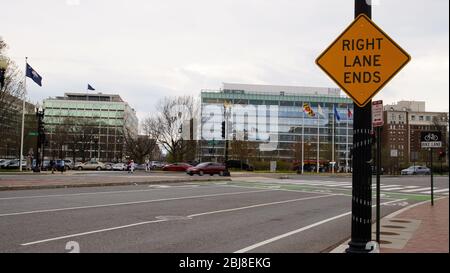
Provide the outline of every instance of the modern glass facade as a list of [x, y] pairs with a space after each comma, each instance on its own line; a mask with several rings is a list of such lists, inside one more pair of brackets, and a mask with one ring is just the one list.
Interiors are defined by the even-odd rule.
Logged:
[[[49, 158], [73, 158], [75, 153], [75, 160], [87, 160], [91, 158], [97, 158], [101, 161], [121, 161], [123, 156], [124, 135], [124, 131], [127, 127], [133, 134], [137, 134], [138, 126], [138, 122], [135, 111], [117, 95], [99, 94], [66, 93], [64, 97], [57, 97], [44, 100], [43, 105], [45, 112], [44, 120], [47, 140], [45, 156]], [[66, 136], [66, 139], [61, 139], [61, 135]]]
[[[303, 160], [306, 165], [317, 165], [317, 154], [319, 150], [319, 165], [325, 166], [334, 161], [337, 167], [351, 166], [349, 151], [352, 147], [353, 109], [353, 103], [349, 98], [340, 96], [338, 89], [302, 87], [266, 86], [256, 86], [225, 84], [224, 89], [220, 90], [202, 90], [201, 95], [201, 136], [202, 142], [201, 154], [202, 160], [214, 160], [224, 156], [224, 142], [222, 136], [222, 122], [226, 119], [226, 135], [231, 143], [237, 140], [253, 142], [251, 156], [253, 160], [267, 161], [272, 160], [280, 160], [299, 163]], [[305, 102], [314, 111], [314, 116], [309, 115], [303, 111]], [[339, 117], [334, 116], [334, 107]], [[230, 144], [230, 155], [233, 146]], [[228, 105], [225, 109], [224, 102]]]

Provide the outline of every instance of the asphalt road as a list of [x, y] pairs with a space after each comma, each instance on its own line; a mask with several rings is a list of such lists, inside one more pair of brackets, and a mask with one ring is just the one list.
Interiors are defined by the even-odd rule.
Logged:
[[[351, 181], [351, 177], [305, 176], [295, 176], [291, 179], [246, 176], [233, 178], [231, 182], [201, 182], [152, 185], [55, 189], [8, 191], [0, 192], [0, 252], [69, 252], [70, 245], [76, 244], [81, 252], [316, 252], [328, 251], [332, 247], [349, 238], [350, 232], [351, 190], [348, 186]], [[382, 177], [382, 215], [386, 215], [410, 204], [429, 199], [426, 189], [429, 184], [429, 176]], [[448, 177], [435, 177], [436, 197], [448, 193]]]

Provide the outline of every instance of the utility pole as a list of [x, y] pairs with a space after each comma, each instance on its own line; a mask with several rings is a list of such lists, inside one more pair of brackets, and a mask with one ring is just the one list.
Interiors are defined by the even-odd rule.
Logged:
[[[352, 206], [351, 229], [351, 239], [349, 243], [349, 248], [345, 249], [347, 253], [363, 253], [368, 252], [366, 245], [371, 239], [371, 227], [372, 223], [371, 218], [372, 213], [371, 168], [370, 162], [372, 157], [371, 152], [371, 100], [364, 107], [360, 107], [354, 102], [353, 146], [353, 157], [352, 164], [353, 168], [352, 179]], [[359, 14], [364, 14], [371, 19], [371, 7], [366, 0], [355, 0], [355, 19]]]

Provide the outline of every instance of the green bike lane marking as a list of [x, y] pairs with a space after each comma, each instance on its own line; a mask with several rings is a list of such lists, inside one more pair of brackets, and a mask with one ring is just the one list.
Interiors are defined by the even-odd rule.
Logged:
[[[300, 190], [305, 192], [324, 193], [332, 193], [337, 191], [339, 193], [348, 196], [352, 196], [352, 191], [348, 189], [333, 188], [308, 185], [292, 184], [279, 183], [261, 182], [231, 181], [233, 182], [220, 183], [222, 184], [238, 186], [242, 186], [254, 188], [260, 188], [265, 189], [269, 188], [285, 190]], [[381, 191], [382, 197], [384, 199], [403, 199], [405, 198], [412, 201], [425, 201], [430, 199], [430, 195], [422, 194], [398, 193], [389, 192], [385, 192]], [[375, 191], [372, 191], [372, 195], [375, 199], [376, 195]], [[214, 183], [213, 181], [209, 183]]]

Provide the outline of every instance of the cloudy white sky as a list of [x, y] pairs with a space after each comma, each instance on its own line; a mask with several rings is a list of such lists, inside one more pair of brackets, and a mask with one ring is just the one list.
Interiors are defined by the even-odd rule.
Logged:
[[[88, 82], [102, 93], [118, 93], [135, 108], [140, 119], [152, 111], [157, 100], [164, 96], [187, 94], [198, 95], [201, 89], [220, 89], [223, 82], [258, 84], [335, 87], [334, 83], [314, 63], [316, 58], [353, 20], [354, 0], [189, 0], [39, 0], [0, 0], [1, 25], [0, 34], [9, 45], [8, 55], [14, 59], [20, 67], [24, 67], [24, 57], [28, 56], [29, 63], [43, 76], [43, 88], [29, 82], [28, 89], [29, 98], [34, 102], [66, 92], [85, 92]], [[384, 99], [385, 104], [403, 100], [424, 100], [428, 111], [449, 111], [449, 0], [375, 0], [371, 18], [391, 37], [412, 56], [412, 60], [374, 99]]]

